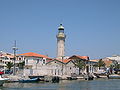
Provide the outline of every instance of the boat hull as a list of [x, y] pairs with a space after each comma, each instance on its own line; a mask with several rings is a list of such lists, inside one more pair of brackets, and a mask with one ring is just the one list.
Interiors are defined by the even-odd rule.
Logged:
[[108, 79], [120, 79], [120, 75], [110, 75], [109, 74]]
[[31, 79], [24, 79], [18, 81], [21, 83], [27, 83], [38, 82], [40, 80], [38, 78], [35, 78]]

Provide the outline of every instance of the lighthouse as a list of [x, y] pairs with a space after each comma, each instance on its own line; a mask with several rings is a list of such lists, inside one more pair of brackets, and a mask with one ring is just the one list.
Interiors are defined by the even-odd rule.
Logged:
[[65, 41], [66, 35], [64, 33], [64, 28], [62, 24], [60, 24], [60, 26], [58, 28], [58, 33], [56, 37], [57, 37], [57, 58], [62, 59], [62, 57], [66, 56], [65, 55]]

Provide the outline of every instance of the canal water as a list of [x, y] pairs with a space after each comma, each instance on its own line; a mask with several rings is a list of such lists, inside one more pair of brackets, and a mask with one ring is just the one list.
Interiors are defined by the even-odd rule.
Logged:
[[5, 83], [4, 86], [0, 87], [0, 90], [120, 90], [120, 79], [114, 79], [110, 80], [106, 79], [103, 79], [99, 80], [94, 80], [90, 81], [80, 80], [64, 81], [66, 80], [61, 81], [58, 83], [51, 83], [49, 82], [45, 83], [41, 82], [37, 83]]

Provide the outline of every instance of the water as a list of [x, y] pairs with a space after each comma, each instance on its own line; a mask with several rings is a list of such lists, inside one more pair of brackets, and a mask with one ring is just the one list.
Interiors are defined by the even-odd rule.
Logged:
[[119, 80], [115, 79], [111, 79], [113, 80], [100, 80], [86, 81], [82, 80], [84, 81], [80, 80], [66, 81], [60, 81], [60, 83], [41, 83], [43, 82], [35, 83], [5, 83], [3, 87], [0, 87], [0, 90], [120, 90], [120, 80], [118, 79]]

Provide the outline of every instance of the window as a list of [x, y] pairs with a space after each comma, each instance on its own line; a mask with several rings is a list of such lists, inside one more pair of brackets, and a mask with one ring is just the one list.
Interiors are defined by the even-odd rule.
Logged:
[[43, 58], [43, 64], [45, 64], [45, 60]]
[[39, 63], [39, 59], [35, 59], [38, 61], [36, 63], [38, 64]]
[[26, 64], [28, 64], [28, 59], [26, 59]]
[[18, 59], [21, 60], [21, 58]]

